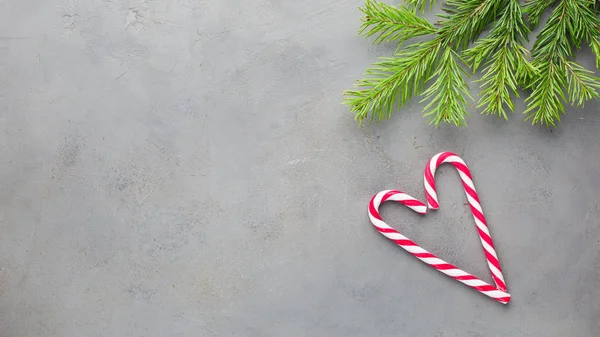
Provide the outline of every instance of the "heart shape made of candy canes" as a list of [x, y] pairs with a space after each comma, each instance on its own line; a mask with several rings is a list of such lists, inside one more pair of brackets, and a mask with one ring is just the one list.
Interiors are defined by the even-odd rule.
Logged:
[[[450, 152], [443, 152], [433, 156], [425, 168], [424, 183], [428, 206], [405, 193], [397, 190], [385, 190], [378, 193], [372, 198], [369, 204], [369, 217], [374, 227], [383, 235], [394, 242], [420, 260], [441, 272], [505, 305], [509, 302], [511, 297], [508, 293], [498, 258], [492, 240], [469, 169], [463, 160], [455, 154]], [[438, 209], [439, 205], [436, 191], [434, 175], [437, 168], [444, 163], [450, 163], [458, 170], [475, 222], [492, 277], [496, 286], [491, 285], [468, 273], [444, 261], [421, 247], [385, 223], [379, 213], [379, 206], [386, 201], [395, 201], [400, 203], [420, 214], [426, 214], [427, 208]]]

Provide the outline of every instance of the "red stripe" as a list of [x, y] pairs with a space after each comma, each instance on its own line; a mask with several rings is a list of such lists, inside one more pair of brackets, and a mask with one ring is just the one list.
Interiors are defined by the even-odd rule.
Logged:
[[509, 297], [502, 297], [500, 298], [494, 298], [498, 301], [502, 303], [509, 303], [511, 298]]
[[466, 175], [472, 180], [472, 176], [469, 169], [465, 164], [457, 162], [452, 162], [453, 165], [460, 171]]
[[397, 231], [392, 228], [383, 228], [376, 226], [375, 226], [377, 230], [383, 233], [398, 233]]
[[389, 199], [392, 196], [399, 193], [403, 193], [402, 192], [394, 190], [392, 190], [388, 192], [382, 197], [381, 203], [383, 203]]
[[439, 205], [437, 201], [428, 193], [426, 195], [428, 204], [429, 204], [432, 209], [438, 209], [439, 207]]
[[479, 204], [480, 202], [478, 196], [478, 195], [475, 190], [474, 190], [463, 181], [463, 186], [467, 194], [477, 201]]
[[439, 270], [457, 269], [459, 269], [450, 264], [446, 263], [445, 264], [431, 265], [433, 267]]
[[485, 291], [489, 291], [498, 290], [497, 288], [491, 285], [484, 285], [480, 286], [469, 286], [477, 290], [482, 292]]
[[433, 173], [430, 169], [430, 167], [429, 162], [425, 169], [424, 173], [427, 181], [433, 188], [435, 191], [435, 182]]
[[417, 244], [412, 241], [408, 239], [399, 239], [395, 240], [391, 240], [401, 246], [418, 246]]
[[484, 252], [488, 261], [489, 262], [493, 265], [500, 271], [501, 271], [500, 264], [499, 266], [499, 261], [490, 253], [486, 250], [484, 248]]
[[[435, 193], [436, 189], [435, 180], [433, 174], [430, 169], [430, 160], [426, 166], [424, 172], [425, 179], [430, 187]], [[425, 188], [426, 198], [428, 203], [431, 207], [431, 208], [435, 209], [439, 208], [439, 205], [435, 199], [431, 196], [429, 192]]]
[[477, 227], [477, 230], [479, 234], [480, 238], [493, 248], [494, 247], [492, 241], [492, 240], [487, 234]]
[[401, 203], [407, 206], [427, 206], [418, 200], [405, 200], [403, 201], [398, 201]]
[[449, 157], [453, 156], [457, 156], [458, 157], [457, 155], [451, 152], [443, 152], [438, 158], [436, 164], [436, 168], [443, 164], [445, 160]]
[[472, 206], [471, 205], [471, 209], [474, 216], [475, 217], [482, 222], [485, 227], [487, 228], [487, 223], [484, 215], [476, 208]]
[[373, 198], [369, 204], [369, 213], [375, 218], [381, 221], [383, 221], [378, 212], [375, 208], [373, 200], [375, 199]]
[[498, 289], [503, 291], [505, 292], [507, 291], [506, 286], [502, 280], [496, 277], [494, 277], [494, 281], [498, 287]]
[[[428, 183], [434, 191], [436, 191], [435, 180], [433, 172], [430, 171], [430, 161], [425, 169], [425, 177]], [[436, 170], [449, 156], [456, 156], [456, 154], [449, 152], [443, 152], [438, 158], [435, 164]], [[430, 204], [431, 208], [435, 209], [439, 208], [439, 203], [426, 191], [427, 202]]]
[[469, 280], [478, 279], [475, 276], [471, 275], [466, 275], [462, 276], [458, 276], [452, 277], [458, 280]]
[[430, 253], [413, 253], [412, 255], [418, 258], [436, 258], [438, 257]]

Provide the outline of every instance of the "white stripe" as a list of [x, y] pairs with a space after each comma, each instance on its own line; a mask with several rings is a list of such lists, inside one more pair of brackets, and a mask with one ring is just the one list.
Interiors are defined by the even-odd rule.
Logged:
[[458, 280], [467, 285], [476, 287], [479, 286], [489, 285], [489, 284], [485, 282], [478, 279], [472, 279], [468, 280]]
[[425, 214], [427, 210], [427, 206], [406, 206], [408, 207], [419, 213], [424, 214]]
[[385, 190], [380, 192], [374, 197], [373, 202], [375, 208], [378, 212], [378, 209], [381, 203], [381, 201], [383, 197], [386, 193], [390, 192], [390, 190]]
[[[416, 201], [420, 202], [419, 200], [405, 193], [396, 193], [388, 198], [387, 200], [402, 202], [403, 201]], [[419, 205], [414, 206], [410, 206], [406, 205], [406, 206], [415, 211], [421, 213], [425, 213], [428, 207]]]
[[462, 164], [466, 166], [466, 163], [459, 157], [455, 155], [452, 155], [448, 157], [444, 160], [444, 163], [458, 163]]
[[[436, 203], [440, 203], [438, 201], [437, 195], [435, 191], [429, 184], [425, 178], [425, 188], [426, 192], [432, 199], [436, 201]], [[428, 200], [429, 207], [432, 208], [430, 204]]]
[[493, 275], [494, 275], [500, 279], [504, 282], [504, 279], [502, 273], [493, 265], [488, 261], [488, 265]]
[[427, 258], [418, 258], [422, 261], [428, 264], [432, 265], [447, 264], [447, 262], [435, 257], [431, 257]]
[[460, 170], [457, 169], [458, 173], [459, 171], [459, 176], [460, 176], [463, 182], [475, 191], [476, 191], [473, 181], [464, 173]]
[[[396, 193], [391, 196], [386, 200], [397, 201], [404, 201], [408, 200], [415, 201], [419, 201], [419, 200], [408, 195], [404, 193]], [[384, 195], [391, 191], [387, 190], [381, 192], [377, 194], [373, 200], [373, 206], [378, 213], [381, 202]], [[426, 213], [427, 206], [415, 205], [417, 206], [406, 206], [409, 208], [417, 212], [422, 214]], [[369, 215], [372, 222], [376, 222], [380, 221], [372, 216], [369, 210]], [[390, 227], [386, 225], [386, 227], [392, 228]], [[378, 226], [381, 227], [383, 226]]]
[[444, 152], [442, 152], [433, 156], [429, 163], [430, 173], [431, 171], [432, 176], [434, 176], [437, 168], [436, 164], [439, 158], [443, 153]]
[[392, 228], [384, 222], [383, 221], [376, 218], [371, 214], [369, 212], [369, 217], [373, 225], [377, 227], [387, 229]]
[[407, 194], [403, 193], [397, 193], [386, 199], [388, 200], [399, 201], [414, 200], [418, 200], [412, 197]]
[[492, 256], [493, 255], [497, 260], [498, 258], [495, 251], [487, 242], [482, 239], [481, 238], [482, 245], [485, 251], [489, 252]]
[[464, 276], [471, 275], [466, 272], [462, 270], [458, 269], [449, 269], [447, 270], [440, 270], [440, 272], [453, 277]]
[[489, 230], [488, 230], [487, 226], [476, 217], [473, 215], [475, 222], [476, 226], [489, 236], [490, 236]]
[[467, 193], [465, 189], [465, 191], [466, 195], [468, 200], [470, 204], [480, 212], [483, 214], [483, 212], [481, 206], [477, 200], [476, 200]]
[[[464, 172], [457, 168], [457, 170], [462, 181], [467, 185], [476, 193], [476, 190], [473, 182], [471, 178]], [[463, 164], [467, 169], [468, 171], [468, 167], [464, 161], [459, 157], [455, 156], [452, 156], [447, 158], [444, 162], [450, 162]]]
[[406, 240], [406, 237], [405, 237], [401, 234], [397, 232], [379, 232], [383, 235], [391, 240]]
[[430, 253], [419, 246], [406, 246], [402, 245], [404, 246], [400, 246], [409, 252], [412, 253]]
[[507, 293], [499, 290], [492, 290], [488, 291], [481, 291], [481, 293], [493, 298], [510, 297], [510, 294]]

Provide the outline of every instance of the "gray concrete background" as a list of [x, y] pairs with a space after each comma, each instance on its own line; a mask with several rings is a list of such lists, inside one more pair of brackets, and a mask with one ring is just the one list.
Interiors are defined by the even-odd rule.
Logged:
[[[55, 336], [493, 336], [588, 337], [600, 335], [600, 203], [600, 104], [591, 102], [585, 109], [572, 109], [556, 131], [530, 126], [518, 112], [507, 123], [473, 113], [468, 128], [430, 127], [423, 121], [416, 101], [385, 124], [358, 128], [347, 108], [340, 104], [342, 94], [377, 56], [387, 54], [393, 47], [374, 47], [356, 34], [361, 0], [315, 1], [270, 0], [76, 1], [0, 0], [0, 337]], [[422, 169], [430, 156], [445, 149], [461, 154], [472, 169], [513, 300], [505, 307], [430, 269], [378, 234], [370, 225], [366, 211], [368, 199], [381, 189], [400, 188], [423, 200]], [[408, 236], [449, 261], [489, 281], [490, 277], [457, 175], [452, 168], [442, 168], [437, 175], [442, 209], [423, 218], [395, 205], [384, 206], [383, 216]], [[593, 61], [586, 51], [579, 57], [588, 67]]]

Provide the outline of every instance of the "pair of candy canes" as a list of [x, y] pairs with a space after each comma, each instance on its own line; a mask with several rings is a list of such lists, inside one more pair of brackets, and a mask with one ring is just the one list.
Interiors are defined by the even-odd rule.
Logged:
[[[424, 182], [428, 206], [405, 193], [397, 190], [387, 190], [377, 193], [371, 200], [369, 204], [369, 217], [375, 228], [383, 235], [394, 242], [420, 260], [441, 272], [503, 304], [507, 304], [511, 298], [507, 291], [506, 285], [499, 262], [485, 218], [472, 179], [470, 171], [464, 161], [454, 153], [448, 152], [443, 152], [434, 156], [429, 162], [425, 169]], [[395, 201], [400, 203], [420, 214], [426, 214], [427, 208], [435, 209], [439, 208], [434, 176], [437, 168], [444, 163], [451, 163], [458, 171], [464, 187], [487, 260], [495, 285], [491, 285], [464, 271], [444, 261], [421, 247], [385, 223], [381, 218], [378, 210], [380, 205], [386, 201]]]

